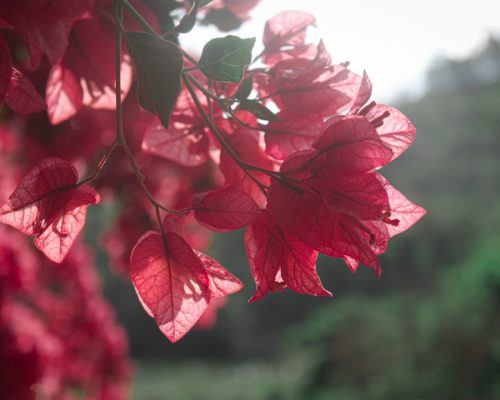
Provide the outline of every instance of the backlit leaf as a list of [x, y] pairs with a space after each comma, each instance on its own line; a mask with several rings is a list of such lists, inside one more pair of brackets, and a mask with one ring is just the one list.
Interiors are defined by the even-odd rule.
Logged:
[[0, 207], [0, 222], [11, 226], [28, 235], [35, 236], [35, 245], [53, 261], [61, 263], [84, 224], [86, 206], [99, 203], [99, 196], [91, 187], [75, 187], [78, 177], [76, 169], [69, 163], [57, 158], [49, 158], [43, 160], [31, 170], [27, 174], [9, 198], [7, 202]]
[[223, 38], [216, 38], [209, 41], [204, 47], [198, 66], [205, 75], [210, 79], [219, 81], [236, 82], [240, 81], [243, 75], [243, 68], [251, 62], [252, 58], [252, 49], [255, 43], [255, 38], [242, 39], [236, 36], [229, 35]]
[[140, 238], [131, 253], [131, 278], [140, 299], [145, 309], [156, 321], [160, 329], [172, 343], [182, 338], [195, 324], [207, 307], [210, 300], [209, 280], [202, 263], [185, 240], [181, 236], [168, 231], [163, 238], [159, 232], [149, 231]]
[[392, 160], [400, 156], [413, 142], [415, 138], [416, 130], [408, 118], [398, 110], [389, 106], [381, 104], [376, 104], [368, 113], [366, 117], [371, 120], [381, 117], [385, 114], [380, 124], [375, 128], [382, 141], [393, 153]]
[[231, 187], [227, 187], [216, 191], [195, 195], [192, 200], [192, 205], [195, 211], [195, 217], [200, 223], [209, 229], [216, 231], [227, 231], [239, 229], [251, 224], [254, 219], [258, 216], [259, 208], [251, 196], [244, 192]]
[[83, 96], [83, 92], [77, 75], [62, 60], [54, 66], [50, 72], [46, 89], [46, 101], [48, 110], [48, 114], [50, 122], [55, 125], [60, 123], [74, 116], [82, 106]]
[[46, 108], [44, 101], [27, 77], [23, 75], [20, 71], [13, 67], [8, 91], [5, 97], [5, 102], [8, 107], [15, 112], [24, 115], [44, 111]]

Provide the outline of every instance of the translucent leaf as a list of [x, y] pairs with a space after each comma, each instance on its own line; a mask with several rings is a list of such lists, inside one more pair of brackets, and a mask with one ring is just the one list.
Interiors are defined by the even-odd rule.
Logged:
[[56, 158], [49, 158], [43, 160], [31, 170], [27, 174], [9, 198], [7, 202], [0, 207], [0, 222], [7, 224], [28, 235], [35, 236], [35, 244], [47, 257], [56, 262], [62, 262], [84, 224], [86, 205], [99, 203], [99, 196], [92, 188], [86, 187], [77, 188], [75, 185], [78, 177], [76, 170], [69, 162]]
[[12, 68], [11, 81], [10, 79], [9, 88], [5, 100], [6, 105], [14, 112], [24, 115], [43, 111], [46, 109], [45, 102], [29, 80], [20, 71], [15, 68]]
[[195, 217], [201, 224], [209, 229], [222, 232], [240, 229], [251, 224], [258, 215], [260, 210], [251, 196], [244, 192], [231, 187], [227, 187], [219, 190], [193, 196], [192, 201], [192, 205], [195, 211]]
[[131, 253], [131, 278], [140, 299], [145, 309], [156, 321], [160, 329], [172, 343], [182, 338], [196, 323], [207, 307], [210, 300], [209, 280], [202, 263], [185, 240], [177, 234], [168, 231], [164, 237], [159, 233], [154, 231], [149, 231], [140, 238]]
[[210, 79], [219, 81], [234, 82], [240, 81], [243, 75], [243, 70], [244, 66], [250, 63], [252, 59], [252, 49], [255, 43], [255, 38], [242, 39], [236, 36], [229, 35], [223, 38], [216, 38], [211, 40], [204, 46], [201, 57], [198, 63], [200, 70]]

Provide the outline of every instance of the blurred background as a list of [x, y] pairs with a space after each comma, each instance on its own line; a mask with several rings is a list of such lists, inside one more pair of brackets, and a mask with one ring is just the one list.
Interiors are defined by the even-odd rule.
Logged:
[[[246, 288], [231, 297], [211, 330], [194, 330], [178, 343], [172, 346], [142, 309], [130, 284], [107, 271], [104, 252], [99, 257], [106, 295], [116, 307], [118, 317], [128, 331], [135, 367], [133, 400], [249, 399], [500, 399], [500, 183], [500, 7], [496, 1], [455, 2], [447, 1], [421, 1], [417, 2], [377, 1], [330, 2], [315, 0], [276, 1], [262, 0], [238, 35], [258, 37], [267, 18], [284, 8], [308, 10], [318, 16], [318, 26], [336, 63], [348, 60], [357, 72], [366, 69], [374, 85], [374, 100], [400, 107], [418, 129], [416, 143], [402, 156], [381, 172], [412, 201], [426, 208], [429, 214], [410, 231], [392, 240], [387, 253], [381, 257], [383, 279], [377, 280], [371, 270], [362, 268], [352, 275], [340, 260], [321, 258], [317, 267], [325, 287], [334, 293], [334, 299], [312, 298], [287, 291], [269, 295], [255, 304], [246, 304], [254, 289], [246, 259], [241, 232], [216, 235], [210, 254], [243, 280]], [[112, 223], [105, 206], [91, 207], [87, 241], [96, 244], [96, 233]], [[207, 28], [187, 37], [188, 42], [202, 45], [213, 32]]]

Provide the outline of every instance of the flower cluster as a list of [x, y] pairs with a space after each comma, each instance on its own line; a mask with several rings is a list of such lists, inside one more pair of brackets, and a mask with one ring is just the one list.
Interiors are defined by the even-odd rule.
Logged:
[[[323, 43], [309, 43], [307, 33], [316, 22], [311, 14], [294, 11], [281, 12], [266, 23], [260, 54], [252, 55], [255, 39], [229, 35], [208, 41], [199, 57], [192, 56], [179, 45], [178, 37], [189, 32], [197, 21], [217, 23], [222, 15], [241, 23], [258, 1], [226, 0], [164, 1], [161, 6], [138, 0], [54, 1], [37, 0], [28, 4], [8, 1], [0, 12], [0, 98], [10, 110], [2, 121], [6, 133], [17, 131], [23, 143], [24, 165], [29, 170], [0, 209], [0, 221], [36, 238], [34, 243], [50, 260], [65, 264], [79, 247], [77, 236], [84, 225], [87, 207], [103, 200], [116, 203], [121, 211], [113, 226], [100, 239], [115, 269], [129, 274], [143, 305], [170, 341], [179, 341], [199, 320], [201, 326], [211, 325], [215, 310], [225, 302], [225, 296], [241, 289], [241, 281], [203, 252], [209, 246], [210, 231], [223, 232], [246, 228], [245, 243], [257, 289], [251, 301], [287, 287], [299, 293], [330, 296], [315, 271], [318, 253], [343, 259], [354, 272], [360, 262], [380, 273], [378, 256], [386, 251], [389, 238], [410, 228], [426, 211], [410, 202], [377, 171], [400, 155], [414, 140], [415, 128], [397, 109], [371, 101], [371, 80], [349, 70], [346, 64], [334, 64]], [[11, 56], [13, 47], [25, 45], [30, 56], [22, 66]], [[38, 93], [37, 87], [45, 88], [45, 102]], [[95, 170], [88, 167], [100, 156]]]

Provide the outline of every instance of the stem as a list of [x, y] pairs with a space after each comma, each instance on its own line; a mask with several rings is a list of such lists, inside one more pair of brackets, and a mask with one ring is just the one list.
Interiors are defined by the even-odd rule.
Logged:
[[[116, 145], [121, 146], [133, 169], [135, 175], [145, 195], [159, 213], [159, 208], [169, 213], [180, 214], [185, 214], [188, 210], [172, 210], [160, 204], [149, 191], [144, 182], [145, 178], [140, 169], [125, 138], [123, 124], [123, 111], [121, 95], [121, 50], [123, 35], [122, 29], [118, 28], [115, 52], [116, 78], [116, 110], [117, 138]], [[122, 27], [123, 9], [122, 4], [131, 8], [127, 9], [136, 17], [135, 13], [142, 18], [138, 12], [129, 4], [127, 0], [115, 0], [115, 15], [119, 26]]]
[[123, 113], [121, 97], [121, 50], [123, 38], [122, 22], [123, 20], [123, 8], [122, 3], [117, 0], [115, 0], [115, 19], [117, 20], [119, 27], [117, 30], [115, 53], [115, 87], [116, 111], [117, 133], [118, 131], [117, 139], [117, 143], [122, 146], [125, 142], [123, 124]]
[[187, 73], [183, 73], [182, 76], [184, 82], [197, 108], [208, 126], [217, 140], [223, 148], [243, 171], [247, 174], [248, 177], [254, 181], [263, 193], [267, 196], [266, 187], [254, 176], [248, 170], [254, 170], [268, 174], [269, 171], [264, 169], [246, 164], [237, 154], [226, 140], [223, 135], [218, 129], [214, 123], [206, 113], [201, 104], [191, 82], [191, 79]]
[[96, 168], [93, 173], [86, 178], [79, 182], [76, 186], [77, 187], [78, 187], [85, 184], [90, 182], [97, 178], [104, 167], [108, 161], [111, 155], [118, 146], [118, 142], [114, 142], [113, 144], [104, 155], [99, 162]]
[[121, 4], [123, 4], [129, 14], [131, 14], [142, 27], [145, 31], [154, 35], [161, 38], [161, 34], [160, 36], [155, 30], [143, 17], [129, 2], [128, 0], [120, 0]]
[[[127, 11], [142, 27], [145, 31], [155, 36], [160, 39], [165, 40], [166, 37], [170, 36], [170, 33], [168, 32], [164, 35], [159, 34], [148, 22], [140, 13], [139, 11], [132, 6], [128, 0], [116, 0], [124, 5]], [[193, 70], [196, 69], [198, 63], [196, 59], [181, 48], [177, 46], [182, 53], [184, 57], [194, 64]], [[125, 31], [121, 20], [118, 21], [122, 31]], [[178, 45], [177, 44], [172, 42], [172, 44]]]
[[[209, 116], [211, 120], [214, 120], [214, 116], [212, 100], [207, 94], [206, 96], [206, 100], [207, 100]], [[214, 81], [210, 80], [208, 82], [208, 92], [212, 93], [211, 92], [213, 82]]]
[[182, 52], [184, 57], [188, 59], [191, 63], [195, 65], [196, 66], [192, 68], [194, 69], [197, 69], [198, 61], [192, 56], [184, 50], [179, 47], [180, 51]]
[[[206, 89], [201, 82], [191, 76], [189, 76], [190, 81], [202, 92], [205, 96], [217, 101], [218, 102], [220, 102], [220, 98], [212, 93], [211, 90]], [[210, 85], [212, 81], [210, 79], [209, 83]], [[186, 69], [184, 72], [188, 72]]]
[[155, 206], [155, 212], [162, 236], [164, 243], [166, 246], [165, 238], [166, 238], [164, 226], [161, 216], [160, 208]]

